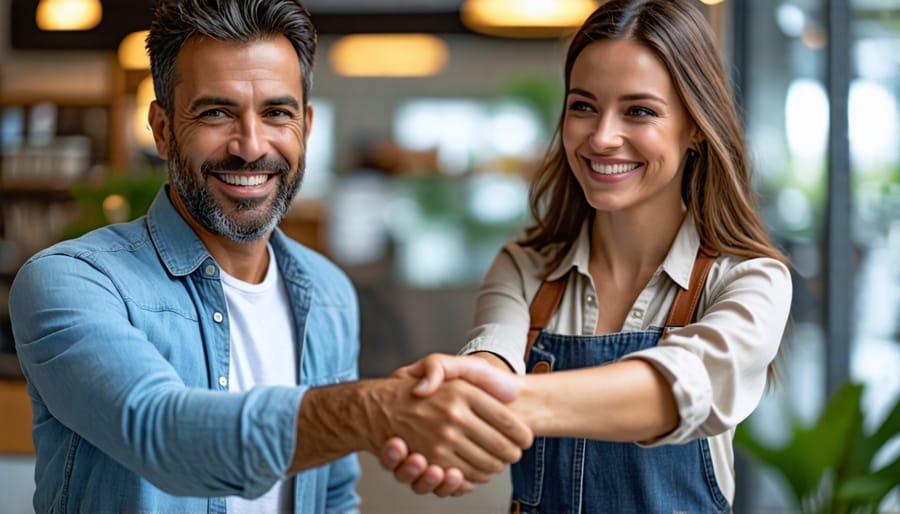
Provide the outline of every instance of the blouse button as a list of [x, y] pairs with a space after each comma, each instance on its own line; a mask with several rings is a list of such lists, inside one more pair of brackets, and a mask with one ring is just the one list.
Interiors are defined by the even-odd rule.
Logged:
[[216, 323], [220, 323], [223, 321], [224, 317], [221, 312], [215, 312], [213, 315], [213, 319]]
[[590, 294], [586, 296], [586, 299], [587, 303], [593, 305], [596, 299], [594, 295]]
[[213, 264], [209, 264], [205, 267], [204, 271], [207, 276], [211, 276], [211, 277], [216, 275], [216, 268]]
[[218, 380], [219, 385], [222, 387], [226, 387], [228, 383], [228, 381], [226, 377], [222, 376], [220, 376]]
[[636, 309], [632, 311], [632, 316], [637, 319], [642, 319], [643, 317], [644, 311], [639, 309]]

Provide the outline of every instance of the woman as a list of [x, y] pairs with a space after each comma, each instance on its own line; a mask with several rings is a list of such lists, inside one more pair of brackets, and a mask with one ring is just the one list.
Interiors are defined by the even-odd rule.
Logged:
[[[734, 495], [733, 429], [758, 406], [788, 317], [792, 290], [787, 258], [770, 243], [752, 197], [749, 163], [740, 122], [712, 31], [701, 14], [686, 0], [611, 0], [596, 10], [577, 33], [568, 48], [565, 69], [565, 102], [556, 137], [544, 167], [531, 189], [534, 222], [522, 240], [504, 246], [486, 277], [477, 304], [476, 324], [462, 353], [475, 354], [504, 369], [525, 373], [514, 408], [539, 437], [513, 468], [513, 512], [729, 512]], [[434, 378], [442, 357], [435, 355], [399, 372]], [[433, 490], [434, 476], [427, 482], [398, 466], [396, 474], [422, 491]], [[437, 386], [433, 379], [422, 394]]]

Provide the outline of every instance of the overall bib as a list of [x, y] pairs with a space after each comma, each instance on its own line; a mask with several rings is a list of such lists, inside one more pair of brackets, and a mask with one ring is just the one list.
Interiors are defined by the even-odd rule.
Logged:
[[[634, 514], [729, 513], [732, 507], [717, 486], [707, 439], [695, 440], [685, 444], [644, 448], [632, 443], [611, 442], [569, 438], [536, 438], [534, 443], [511, 468], [513, 487], [511, 513], [572, 513]], [[525, 359], [528, 373], [542, 373], [594, 366], [615, 361], [627, 354], [654, 346], [669, 327], [683, 326], [691, 321], [710, 266], [715, 258], [702, 250], [696, 259], [688, 290], [679, 291], [664, 328], [593, 336], [565, 336], [542, 331], [559, 304], [568, 276], [542, 284], [531, 306], [531, 329]]]

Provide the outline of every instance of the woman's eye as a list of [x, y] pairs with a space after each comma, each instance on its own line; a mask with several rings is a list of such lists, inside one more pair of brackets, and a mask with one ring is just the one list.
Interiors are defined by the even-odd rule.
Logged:
[[631, 107], [628, 111], [629, 116], [642, 117], [656, 117], [657, 113], [650, 109], [643, 107]]
[[590, 112], [592, 109], [590, 105], [586, 102], [578, 100], [575, 100], [569, 103], [569, 110], [575, 111], [586, 112]]

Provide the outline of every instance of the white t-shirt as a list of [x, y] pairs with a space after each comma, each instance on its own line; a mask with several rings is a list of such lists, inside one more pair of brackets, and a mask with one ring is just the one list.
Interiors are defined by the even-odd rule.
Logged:
[[[274, 254], [269, 246], [269, 266], [265, 277], [260, 284], [246, 283], [222, 271], [222, 282], [227, 304], [230, 328], [229, 377], [229, 391], [246, 391], [257, 385], [297, 385], [297, 340], [286, 287], [278, 270]], [[227, 510], [229, 514], [252, 514], [293, 513], [294, 480], [290, 478], [280, 481], [261, 497], [251, 500], [235, 496], [227, 497]]]

